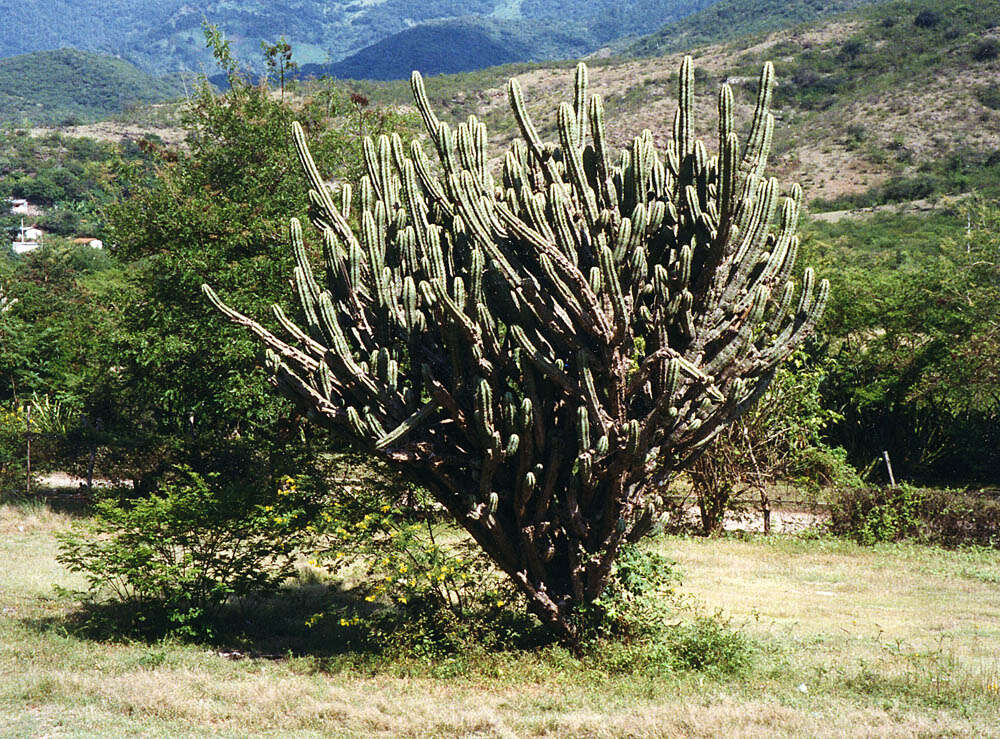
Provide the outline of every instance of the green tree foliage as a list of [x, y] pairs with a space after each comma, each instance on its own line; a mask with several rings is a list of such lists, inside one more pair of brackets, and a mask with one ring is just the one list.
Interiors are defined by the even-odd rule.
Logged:
[[[257, 345], [237, 330], [220, 330], [200, 299], [199, 285], [208, 274], [259, 309], [284, 299], [285, 276], [292, 265], [288, 253], [279, 247], [288, 216], [305, 214], [306, 189], [296, 174], [288, 121], [293, 116], [302, 120], [319, 157], [334, 178], [355, 178], [360, 166], [360, 146], [346, 100], [294, 106], [272, 95], [267, 84], [251, 84], [240, 70], [221, 34], [209, 27], [207, 37], [230, 81], [229, 91], [220, 96], [205, 82], [190, 101], [183, 122], [189, 136], [182, 152], [155, 148], [152, 168], [131, 165], [118, 172], [119, 200], [107, 209], [108, 237], [118, 258], [127, 265], [132, 290], [112, 350], [119, 368], [94, 401], [93, 414], [121, 439], [123, 450], [136, 449], [140, 476], [161, 471], [180, 459], [197, 470], [213, 469], [231, 476], [256, 470], [262, 478], [288, 468], [292, 461], [269, 443], [300, 439], [295, 411], [263, 390], [263, 374], [253, 369]], [[399, 117], [381, 116], [380, 125], [393, 126]]]
[[830, 312], [828, 330], [835, 338], [837, 370], [829, 375], [824, 392], [828, 404], [843, 409], [844, 418], [832, 426], [833, 438], [847, 449], [856, 465], [867, 465], [889, 450], [897, 476], [929, 482], [997, 484], [1000, 467], [1000, 336], [996, 310], [1000, 302], [1000, 209], [994, 201], [974, 200], [961, 209], [951, 230], [953, 235], [943, 237], [923, 254], [916, 253], [894, 269], [860, 275], [849, 270], [840, 276], [844, 293]]
[[[63, 246], [52, 244], [19, 258], [11, 256], [0, 259], [0, 279], [8, 286], [13, 308], [0, 314], [0, 412], [3, 417], [0, 455], [8, 462], [25, 460], [26, 419], [15, 420], [29, 402], [36, 407], [31, 430], [37, 436], [33, 448], [33, 470], [55, 467], [72, 470], [89, 453], [91, 439], [85, 434], [87, 407], [93, 391], [114, 371], [115, 360], [106, 341], [117, 323], [119, 301], [125, 286], [124, 274], [105, 252], [86, 246]], [[41, 405], [60, 408], [58, 426], [45, 427], [37, 410]]]
[[[120, 159], [139, 160], [145, 156], [136, 143], [130, 143], [119, 146], [90, 139], [66, 136], [54, 131], [43, 136], [32, 136], [23, 130], [0, 132], [0, 196], [25, 198], [34, 205], [45, 207], [45, 214], [38, 223], [48, 232], [63, 235], [81, 235], [98, 236], [100, 232], [99, 209], [112, 199], [114, 190], [109, 171], [111, 165]], [[21, 217], [4, 215], [8, 228], [18, 226]]]

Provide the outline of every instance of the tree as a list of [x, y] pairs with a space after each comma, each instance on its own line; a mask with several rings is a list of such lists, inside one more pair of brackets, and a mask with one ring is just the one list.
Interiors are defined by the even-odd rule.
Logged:
[[802, 351], [798, 351], [787, 364], [779, 369], [774, 380], [758, 403], [719, 434], [709, 449], [695, 461], [689, 472], [704, 535], [712, 535], [722, 531], [725, 514], [740, 508], [739, 494], [753, 492], [759, 499], [765, 533], [770, 533], [771, 488], [781, 480], [796, 480], [806, 483], [819, 480], [827, 484], [860, 483], [854, 471], [843, 458], [843, 450], [829, 448], [820, 434], [828, 424], [840, 418], [839, 414], [823, 406], [819, 388], [830, 369], [829, 364], [812, 360]]
[[996, 485], [1000, 480], [1000, 330], [996, 312], [1000, 299], [1000, 209], [995, 202], [976, 198], [963, 205], [957, 219], [967, 232], [960, 238], [943, 238], [914, 268], [893, 270], [874, 279], [847, 281], [842, 290], [849, 301], [832, 312], [835, 356], [841, 370], [829, 376], [822, 392], [829, 406], [843, 409], [843, 420], [832, 426], [832, 437], [846, 448], [859, 468], [881, 458], [882, 450], [889, 451], [897, 478], [929, 483]]
[[485, 126], [472, 116], [455, 131], [431, 112], [419, 73], [413, 76], [414, 97], [441, 162], [441, 177], [433, 172], [419, 142], [406, 149], [398, 136], [366, 140], [359, 237], [349, 228], [350, 192], [335, 203], [296, 123], [294, 139], [308, 179], [311, 221], [324, 236], [325, 288], [314, 278], [298, 220], [291, 221], [295, 282], [306, 327], [294, 324], [278, 306], [273, 313], [288, 342], [224, 303], [208, 285], [202, 289], [218, 310], [262, 340], [272, 381], [319, 422], [356, 440], [422, 481], [525, 595], [533, 611], [567, 641], [579, 637], [579, 611], [600, 596], [622, 544], [646, 534], [655, 519], [658, 488], [670, 474], [691, 464], [710, 441], [765, 391], [778, 364], [809, 335], [827, 300], [828, 286], [807, 270], [796, 306], [791, 274], [798, 243], [795, 233], [802, 193], [796, 185], [779, 204], [778, 182], [763, 178], [774, 124], [769, 110], [774, 68], [765, 64], [752, 128], [742, 155], [734, 127], [732, 91], [724, 85], [720, 94], [719, 156], [713, 159], [692, 136], [694, 65], [687, 57], [681, 67], [679, 108], [665, 158], [654, 152], [651, 133], [643, 132], [615, 166], [608, 150], [601, 99], [587, 96], [587, 67], [577, 67], [575, 106], [562, 104], [558, 117], [559, 145], [543, 144], [525, 110], [520, 86], [511, 80], [509, 96], [522, 137], [508, 150], [499, 182], [489, 173]]
[[117, 463], [131, 470], [147, 491], [157, 476], [180, 462], [200, 473], [217, 472], [226, 480], [253, 474], [276, 475], [295, 463], [285, 444], [297, 446], [302, 431], [297, 412], [288, 403], [263, 392], [262, 375], [254, 373], [257, 345], [235, 329], [219, 332], [196, 289], [208, 273], [231, 291], [262, 307], [283, 299], [286, 272], [292, 267], [289, 256], [274, 245], [283, 239], [284, 222], [291, 213], [304, 215], [307, 190], [293, 173], [295, 151], [289, 136], [289, 117], [301, 117], [319, 158], [336, 177], [356, 178], [361, 166], [361, 143], [356, 139], [346, 103], [340, 106], [344, 114], [328, 119], [317, 106], [292, 104], [275, 98], [266, 83], [252, 84], [240, 71], [220, 34], [209, 26], [206, 36], [230, 82], [228, 92], [219, 95], [203, 80], [184, 112], [187, 146], [180, 151], [149, 145], [153, 163], [126, 167], [119, 174], [119, 200], [106, 210], [108, 238], [116, 256], [128, 265], [131, 289], [111, 351], [118, 367], [94, 396], [91, 412], [116, 439]]
[[269, 44], [262, 41], [261, 46], [269, 72], [269, 75], [279, 83], [279, 89], [283, 100], [286, 86], [286, 75], [292, 75], [298, 68], [298, 64], [292, 60], [292, 48], [283, 35], [275, 44]]

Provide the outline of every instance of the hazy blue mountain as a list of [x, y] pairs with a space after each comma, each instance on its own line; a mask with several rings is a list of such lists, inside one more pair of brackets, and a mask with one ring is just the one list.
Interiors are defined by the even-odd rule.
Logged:
[[[562, 0], [329, 0], [206, 0], [201, 3], [175, 0], [0, 0], [5, 29], [0, 40], [0, 57], [68, 46], [118, 56], [150, 72], [215, 71], [210, 54], [205, 48], [201, 27], [204, 18], [220, 27], [232, 43], [236, 55], [247, 64], [260, 64], [260, 41], [274, 41], [283, 35], [292, 43], [299, 64], [325, 64], [343, 61], [363, 51], [350, 65], [379, 53], [415, 53], [417, 39], [433, 46], [419, 49], [420, 59], [441, 51], [437, 44], [444, 44], [465, 65], [484, 66], [499, 58], [531, 60], [586, 54], [618, 39], [642, 35], [712, 4], [712, 0]], [[400, 58], [400, 68], [415, 66]], [[394, 36], [388, 47], [376, 45]]]
[[579, 27], [562, 28], [546, 22], [532, 24], [522, 21], [466, 18], [421, 24], [384, 39], [339, 62], [325, 65], [305, 65], [300, 72], [304, 76], [327, 74], [340, 78], [385, 80], [406, 78], [415, 69], [426, 75], [464, 72], [513, 62], [574, 57], [580, 55], [587, 36]]

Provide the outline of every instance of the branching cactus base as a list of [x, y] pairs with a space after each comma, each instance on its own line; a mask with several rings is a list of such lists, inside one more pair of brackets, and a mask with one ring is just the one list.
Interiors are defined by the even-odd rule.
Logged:
[[489, 171], [486, 127], [473, 116], [455, 128], [434, 116], [417, 72], [411, 78], [415, 100], [440, 163], [433, 167], [418, 141], [406, 148], [397, 135], [364, 141], [366, 173], [360, 184], [357, 234], [351, 227], [353, 194], [348, 186], [335, 198], [317, 170], [299, 124], [292, 124], [298, 153], [310, 186], [310, 220], [322, 236], [325, 266], [318, 277], [307, 259], [300, 223], [291, 221], [294, 279], [304, 321], [297, 325], [275, 306], [280, 336], [226, 305], [207, 285], [203, 289], [215, 308], [262, 340], [275, 386], [300, 404], [313, 420], [340, 431], [402, 468], [427, 487], [524, 593], [533, 612], [568, 641], [577, 637], [577, 609], [600, 596], [622, 543], [641, 537], [654, 522], [664, 479], [689, 464], [714, 437], [764, 392], [778, 364], [810, 334], [827, 301], [828, 285], [806, 270], [800, 287], [792, 282], [802, 192], [795, 184], [782, 196], [777, 180], [764, 177], [774, 122], [769, 112], [774, 72], [765, 64], [750, 133], [742, 148], [735, 133], [732, 90], [720, 90], [717, 156], [692, 137], [693, 64], [685, 57], [679, 74], [679, 102], [667, 151], [658, 153], [647, 130], [615, 158], [607, 145], [602, 99], [588, 93], [586, 66], [577, 68], [574, 101], [558, 110], [559, 143], [543, 143], [526, 111], [518, 82], [510, 80], [508, 97], [521, 134], [506, 154], [499, 179]]

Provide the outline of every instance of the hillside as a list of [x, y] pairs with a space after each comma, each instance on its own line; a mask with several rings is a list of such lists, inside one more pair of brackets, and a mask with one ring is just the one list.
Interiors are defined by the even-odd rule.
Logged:
[[[1000, 178], [996, 152], [1000, 141], [1000, 1], [987, 0], [974, 9], [959, 0], [922, 4], [898, 1], [860, 7], [835, 17], [770, 34], [696, 49], [698, 130], [710, 149], [714, 148], [717, 89], [727, 79], [735, 90], [738, 120], [750, 123], [759, 71], [764, 60], [774, 60], [777, 74], [775, 148], [771, 168], [783, 182], [800, 181], [809, 200], [825, 199], [829, 208], [849, 207], [841, 197], [857, 197], [866, 205], [919, 198], [966, 189], [973, 183]], [[474, 112], [487, 122], [496, 152], [510, 140], [515, 130], [504, 87], [508, 76], [517, 76], [542, 136], [554, 138], [557, 104], [572, 95], [572, 63], [533, 65], [517, 65], [427, 80], [428, 94], [442, 115], [456, 120]], [[591, 87], [605, 98], [609, 133], [615, 146], [624, 146], [645, 127], [663, 147], [676, 104], [676, 74], [681, 54], [653, 58], [592, 60]], [[408, 84], [355, 84], [374, 100], [404, 105], [409, 99]]]
[[69, 49], [36, 52], [0, 60], [0, 120], [18, 123], [28, 120], [34, 123], [63, 123], [110, 116], [136, 103], [150, 103], [178, 97], [184, 93], [179, 80], [155, 77], [140, 70], [127, 62], [98, 54]]
[[[645, 34], [709, 5], [712, 0], [639, 0], [625, 5], [612, 0], [431, 0], [414, 4], [408, 0], [288, 0], [273, 3], [256, 0], [213, 0], [197, 5], [178, 0], [149, 3], [132, 0], [24, 0], [18, 4], [0, 3], [5, 12], [5, 30], [0, 42], [0, 57], [66, 46], [119, 55], [146, 70], [158, 72], [196, 71], [212, 68], [211, 56], [205, 48], [201, 30], [203, 20], [218, 25], [232, 42], [234, 52], [244, 63], [260, 65], [260, 41], [273, 41], [283, 34], [292, 43], [299, 64], [323, 64], [340, 61], [389, 37], [429, 24], [462, 20], [467, 24], [479, 25], [487, 35], [513, 37], [507, 49], [522, 60], [584, 55], [620, 38]], [[473, 34], [440, 42], [440, 48], [471, 60], [480, 49]], [[488, 48], [479, 65], [494, 63], [498, 57]], [[548, 39], [553, 36], [562, 40], [554, 44]], [[394, 53], [406, 51], [405, 42]]]
[[542, 31], [521, 21], [499, 21], [466, 18], [419, 25], [401, 32], [368, 47], [340, 62], [327, 65], [305, 65], [301, 71], [302, 76], [326, 74], [340, 79], [359, 79], [390, 80], [408, 78], [414, 68], [426, 75], [448, 74], [469, 71], [516, 62], [577, 56], [585, 46], [578, 31], [544, 27]]
[[772, 31], [831, 16], [877, 0], [721, 0], [682, 19], [672, 22], [655, 32], [630, 43], [618, 45], [624, 56], [652, 56], [735, 39], [748, 35]]

